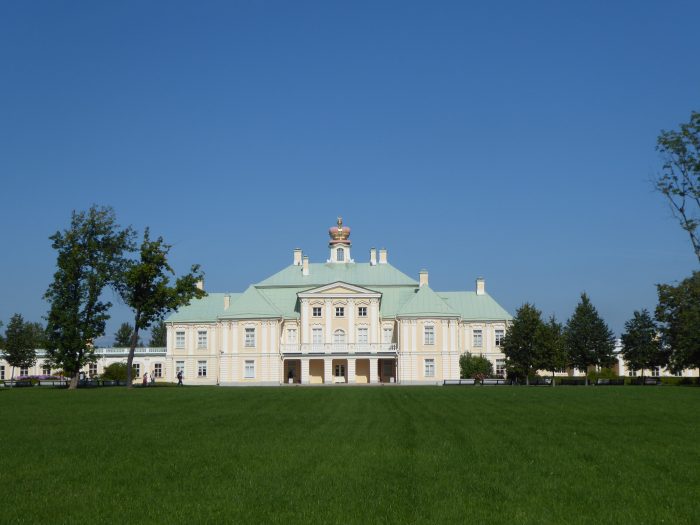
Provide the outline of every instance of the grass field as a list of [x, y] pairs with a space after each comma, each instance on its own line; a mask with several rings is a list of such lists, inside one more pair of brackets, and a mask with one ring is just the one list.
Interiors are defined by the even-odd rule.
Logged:
[[542, 388], [507, 387], [253, 388], [172, 388], [80, 390], [76, 392], [34, 389], [0, 390], [0, 522], [219, 523], [223, 522], [326, 523], [366, 522], [431, 523], [507, 522], [512, 523], [698, 523], [700, 519], [700, 452], [699, 443], [700, 389], [676, 387]]

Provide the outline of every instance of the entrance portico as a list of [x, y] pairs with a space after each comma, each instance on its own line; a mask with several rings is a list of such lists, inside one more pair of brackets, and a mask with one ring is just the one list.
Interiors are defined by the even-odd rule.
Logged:
[[396, 371], [397, 361], [396, 357], [369, 357], [349, 356], [303, 357], [297, 358], [284, 358], [283, 384], [365, 384], [392, 383], [396, 382]]

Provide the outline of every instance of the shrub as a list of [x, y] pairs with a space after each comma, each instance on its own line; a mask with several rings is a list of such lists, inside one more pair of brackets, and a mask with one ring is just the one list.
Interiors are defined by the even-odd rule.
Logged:
[[126, 381], [127, 373], [127, 364], [124, 362], [120, 362], [116, 363], [113, 363], [105, 368], [103, 373], [100, 378], [106, 380], [121, 381]]
[[466, 353], [461, 356], [459, 361], [460, 367], [460, 377], [464, 379], [470, 378], [487, 377], [491, 377], [493, 374], [493, 370], [491, 362], [486, 358], [482, 356], [474, 356], [468, 353]]

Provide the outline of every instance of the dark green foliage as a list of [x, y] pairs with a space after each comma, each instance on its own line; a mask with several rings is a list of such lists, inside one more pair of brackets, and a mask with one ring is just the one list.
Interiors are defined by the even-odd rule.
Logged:
[[122, 299], [134, 312], [134, 331], [130, 344], [130, 350], [127, 362], [127, 385], [131, 387], [131, 366], [139, 332], [148, 328], [154, 323], [161, 321], [166, 314], [188, 303], [194, 298], [200, 298], [206, 294], [196, 286], [203, 277], [198, 265], [193, 265], [189, 273], [176, 279], [175, 283], [171, 284], [170, 280], [174, 272], [167, 259], [171, 246], [165, 243], [161, 237], [151, 241], [148, 227], [140, 245], [138, 258], [125, 261], [125, 267], [117, 284], [117, 288]]
[[[0, 335], [0, 349], [3, 349], [5, 346], [5, 340], [1, 332]], [[3, 324], [1, 320], [0, 323], [0, 328], [2, 328]]]
[[111, 303], [102, 300], [103, 291], [118, 280], [123, 270], [123, 253], [131, 248], [132, 232], [130, 228], [122, 230], [116, 222], [114, 211], [108, 207], [93, 206], [86, 212], [73, 212], [69, 228], [50, 237], [53, 249], [57, 251], [57, 268], [54, 278], [45, 295], [50, 304], [47, 329], [47, 358], [53, 367], [63, 369], [72, 379], [71, 388], [77, 388], [78, 371], [88, 363], [95, 361], [93, 342], [103, 335]]
[[167, 332], [165, 324], [163, 321], [161, 321], [153, 325], [151, 332], [151, 337], [149, 343], [149, 347], [166, 347], [167, 343]]
[[493, 374], [493, 370], [492, 363], [486, 358], [482, 356], [466, 353], [461, 355], [459, 361], [461, 378], [476, 378], [491, 377]]
[[644, 369], [650, 369], [657, 366], [662, 367], [667, 365], [669, 356], [661, 342], [657, 326], [647, 309], [640, 311], [634, 311], [633, 318], [625, 323], [625, 332], [621, 335], [622, 345], [621, 352], [629, 368], [633, 370], [642, 370], [642, 378]]
[[[133, 327], [127, 322], [123, 322], [115, 334], [115, 340], [114, 345], [115, 347], [126, 348], [130, 347], [132, 338], [134, 334]], [[136, 346], [141, 346], [141, 341], [139, 340]]]
[[528, 377], [535, 371], [540, 362], [539, 347], [543, 324], [540, 311], [532, 304], [526, 303], [518, 309], [502, 343], [502, 348], [507, 360], [508, 371], [511, 376], [527, 378], [525, 382], [529, 382]]
[[36, 342], [34, 330], [33, 323], [25, 323], [21, 314], [14, 314], [9, 322], [5, 334], [5, 347], [3, 351], [4, 357], [7, 362], [12, 368], [12, 377], [14, 377], [14, 368], [26, 367], [30, 367], [34, 365], [36, 361], [35, 344]]
[[553, 375], [555, 371], [568, 367], [568, 357], [564, 342], [564, 334], [562, 324], [558, 322], [554, 316], [551, 316], [547, 322], [540, 325], [536, 343], [538, 347], [536, 368], [541, 370], [550, 371]]
[[655, 182], [656, 189], [666, 197], [674, 214], [683, 228], [689, 235], [696, 256], [700, 262], [700, 238], [697, 229], [700, 224], [700, 113], [692, 111], [689, 123], [681, 124], [679, 131], [662, 131], [657, 141], [657, 149], [664, 159], [663, 170]]
[[662, 285], [657, 286], [659, 301], [656, 311], [656, 317], [658, 321], [663, 343], [670, 351], [670, 365], [672, 370], [677, 371], [687, 368], [693, 368], [700, 367], [700, 272], [694, 272], [692, 276], [684, 280], [676, 286]]
[[107, 380], [126, 381], [127, 375], [127, 364], [123, 362], [119, 362], [117, 363], [113, 363], [107, 366], [102, 373], [101, 378]]
[[572, 317], [568, 320], [564, 334], [566, 351], [571, 365], [587, 372], [589, 366], [599, 366], [604, 367], [611, 366], [615, 360], [613, 353], [615, 343], [613, 334], [590, 301], [586, 294], [582, 293], [580, 301], [576, 308]]

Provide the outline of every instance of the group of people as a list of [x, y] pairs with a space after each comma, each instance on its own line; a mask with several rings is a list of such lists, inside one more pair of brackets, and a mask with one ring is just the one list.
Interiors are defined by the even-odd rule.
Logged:
[[[148, 372], [144, 372], [142, 380], [142, 384], [144, 387], [149, 385], [149, 376]], [[183, 381], [183, 374], [180, 369], [177, 373], [178, 386], [184, 386]], [[152, 386], [155, 382], [155, 373], [151, 371], [150, 378], [150, 383]]]

